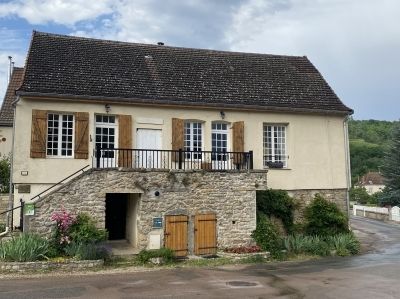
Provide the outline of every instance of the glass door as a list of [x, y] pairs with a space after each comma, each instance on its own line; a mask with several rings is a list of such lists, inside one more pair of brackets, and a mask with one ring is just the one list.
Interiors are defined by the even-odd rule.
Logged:
[[212, 124], [212, 152], [213, 169], [227, 169], [228, 165], [227, 156], [226, 152], [228, 151], [228, 124], [224, 123], [216, 122]]
[[117, 154], [115, 150], [114, 151], [117, 138], [117, 126], [115, 116], [105, 115], [95, 115], [95, 143], [96, 149], [101, 148], [100, 159], [100, 167], [117, 167]]

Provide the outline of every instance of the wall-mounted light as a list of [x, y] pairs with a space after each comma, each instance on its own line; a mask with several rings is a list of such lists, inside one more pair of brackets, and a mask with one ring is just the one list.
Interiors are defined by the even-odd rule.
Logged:
[[109, 104], [105, 104], [105, 109], [106, 113], [109, 113], [111, 110], [111, 106]]
[[225, 112], [224, 111], [220, 111], [221, 120], [222, 119], [226, 118], [225, 117]]

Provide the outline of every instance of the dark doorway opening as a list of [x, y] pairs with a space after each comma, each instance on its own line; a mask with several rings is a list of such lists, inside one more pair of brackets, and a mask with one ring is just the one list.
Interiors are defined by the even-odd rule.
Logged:
[[109, 235], [108, 240], [121, 240], [126, 238], [126, 222], [127, 206], [128, 202], [129, 194], [121, 193], [106, 193], [106, 210], [105, 225]]

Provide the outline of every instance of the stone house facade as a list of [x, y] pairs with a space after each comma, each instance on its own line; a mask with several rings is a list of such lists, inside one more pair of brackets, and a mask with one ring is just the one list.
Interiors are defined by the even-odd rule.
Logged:
[[[127, 239], [134, 247], [152, 247], [155, 243], [178, 247], [171, 238], [171, 231], [186, 231], [186, 252], [201, 252], [199, 242], [211, 243], [202, 247], [245, 245], [251, 241], [250, 234], [255, 227], [255, 190], [269, 188], [284, 189], [306, 204], [316, 192], [324, 194], [346, 210], [349, 184], [349, 166], [347, 134], [347, 116], [353, 112], [342, 103], [307, 57], [241, 53], [117, 42], [34, 32], [26, 62], [24, 76], [15, 101], [14, 172], [15, 200], [35, 204], [35, 215], [27, 218], [25, 229], [48, 234], [50, 213], [63, 204], [74, 210], [89, 212], [117, 238]], [[36, 195], [88, 165], [92, 169], [71, 180], [67, 180], [40, 197]]]

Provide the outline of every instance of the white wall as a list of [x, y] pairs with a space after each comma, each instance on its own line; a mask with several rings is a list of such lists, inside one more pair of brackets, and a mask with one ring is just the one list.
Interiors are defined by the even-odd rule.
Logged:
[[[268, 175], [268, 187], [290, 190], [303, 189], [322, 189], [347, 188], [346, 179], [345, 145], [343, 125], [344, 116], [308, 114], [296, 114], [255, 111], [225, 110], [225, 121], [231, 122], [240, 121], [245, 121], [245, 151], [254, 150], [254, 168], [263, 168], [263, 123], [287, 124], [287, 146], [289, 158], [287, 169], [270, 169]], [[81, 103], [59, 100], [60, 101], [31, 100], [22, 98], [17, 105], [16, 118], [17, 122], [16, 129], [14, 171], [14, 183], [37, 184], [31, 189], [36, 192], [46, 184], [53, 184], [88, 164], [92, 164], [91, 157], [86, 160], [66, 158], [31, 159], [30, 152], [32, 109], [66, 112], [89, 112], [90, 116], [89, 133], [94, 141], [94, 113], [105, 113], [104, 103]], [[211, 150], [211, 122], [221, 120], [220, 109], [126, 105], [120, 104], [111, 104], [111, 114], [128, 114], [133, 116], [133, 147], [135, 147], [137, 128], [154, 128], [161, 129], [163, 134], [162, 143], [163, 149], [171, 149], [171, 121], [172, 117], [184, 119], [197, 119], [205, 122], [204, 129], [205, 145], [204, 150]], [[162, 124], [147, 124], [144, 118], [156, 119]], [[28, 199], [35, 194], [20, 195], [16, 189], [16, 198]], [[94, 147], [93, 140], [88, 148], [91, 156]], [[28, 176], [22, 176], [20, 171], [28, 171]]]

